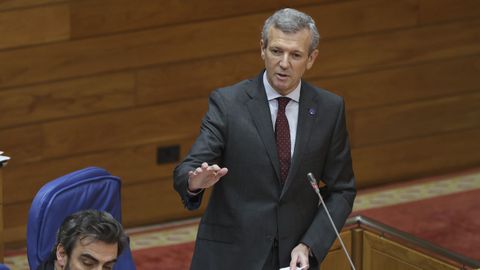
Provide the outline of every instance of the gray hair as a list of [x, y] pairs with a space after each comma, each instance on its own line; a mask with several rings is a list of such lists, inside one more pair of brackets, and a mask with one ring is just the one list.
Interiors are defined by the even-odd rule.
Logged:
[[277, 11], [265, 21], [262, 32], [262, 38], [264, 46], [266, 47], [268, 43], [268, 31], [272, 26], [280, 30], [285, 33], [295, 33], [301, 30], [305, 29], [309, 29], [312, 34], [311, 42], [309, 50], [309, 53], [313, 52], [317, 47], [319, 42], [320, 36], [314, 21], [310, 16], [304, 13], [294, 9], [289, 8], [285, 8]]

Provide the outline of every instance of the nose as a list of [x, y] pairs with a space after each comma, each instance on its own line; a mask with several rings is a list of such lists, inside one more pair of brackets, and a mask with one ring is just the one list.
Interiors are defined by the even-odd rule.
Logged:
[[288, 58], [288, 54], [286, 53], [284, 54], [283, 54], [280, 60], [279, 64], [282, 69], [287, 69], [289, 64], [288, 61], [289, 61]]

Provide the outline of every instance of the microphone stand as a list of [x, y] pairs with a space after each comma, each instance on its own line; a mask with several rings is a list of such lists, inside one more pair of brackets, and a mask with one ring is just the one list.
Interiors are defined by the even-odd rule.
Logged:
[[322, 196], [321, 196], [319, 188], [316, 180], [312, 173], [307, 173], [307, 177], [312, 187], [318, 196], [319, 198], [319, 205], [322, 204], [330, 222], [336, 234], [344, 252], [353, 270], [357, 270], [356, 269], [340, 236], [338, 230], [337, 230], [324, 201]]

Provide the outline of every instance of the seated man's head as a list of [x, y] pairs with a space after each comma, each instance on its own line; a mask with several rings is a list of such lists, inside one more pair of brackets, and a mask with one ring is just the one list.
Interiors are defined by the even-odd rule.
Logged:
[[86, 210], [75, 213], [66, 218], [57, 233], [57, 240], [54, 249], [56, 256], [55, 269], [73, 270], [94, 269], [112, 269], [117, 258], [127, 243], [127, 239], [121, 224], [108, 213], [96, 210]]

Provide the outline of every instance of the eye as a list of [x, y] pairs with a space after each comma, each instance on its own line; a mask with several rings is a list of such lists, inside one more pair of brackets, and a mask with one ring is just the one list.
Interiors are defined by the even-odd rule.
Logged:
[[87, 267], [92, 267], [96, 264], [94, 262], [90, 261], [86, 260], [88, 261], [82, 261], [82, 264]]
[[280, 49], [276, 48], [271, 48], [270, 51], [273, 55], [280, 55], [282, 53]]
[[302, 58], [302, 54], [298, 53], [295, 53], [292, 55], [293, 59], [301, 59]]

